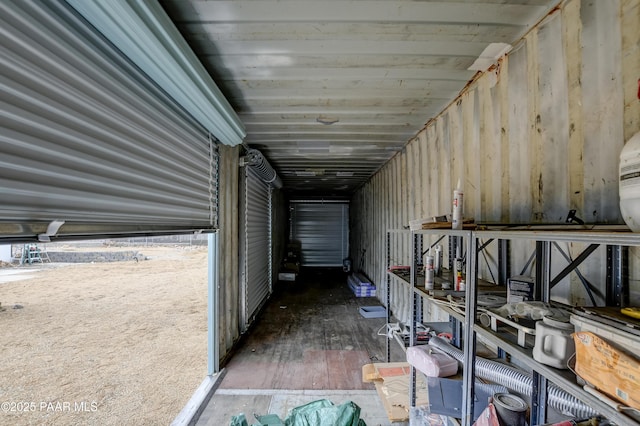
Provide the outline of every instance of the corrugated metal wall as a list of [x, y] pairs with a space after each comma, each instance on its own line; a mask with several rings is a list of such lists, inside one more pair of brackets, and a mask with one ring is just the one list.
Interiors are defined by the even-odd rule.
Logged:
[[244, 174], [241, 180], [242, 192], [240, 211], [242, 216], [240, 245], [241, 281], [241, 288], [243, 308], [243, 330], [245, 330], [253, 320], [257, 312], [271, 292], [272, 288], [271, 223], [271, 188], [256, 172], [252, 167], [245, 166], [242, 170]]
[[74, 238], [172, 230], [176, 232], [216, 227], [215, 190], [209, 183], [216, 181], [215, 158], [215, 140], [162, 90], [64, 2], [1, 2], [0, 7], [0, 99], [0, 215], [5, 223], [1, 238], [24, 239], [45, 231], [48, 223], [54, 220], [67, 221], [58, 232]]
[[[541, 223], [563, 222], [571, 208], [587, 222], [622, 223], [618, 203], [618, 157], [625, 140], [640, 129], [640, 107], [637, 95], [640, 64], [640, 6], [637, 0], [615, 0], [599, 2], [573, 0], [565, 3], [529, 33], [496, 68], [484, 74], [434, 120], [360, 189], [352, 199], [352, 252], [356, 266], [364, 249], [363, 270], [385, 290], [385, 230], [407, 225], [409, 220], [450, 212], [452, 193], [458, 179], [462, 178], [465, 194], [465, 215], [484, 222]], [[573, 278], [555, 288], [553, 294], [569, 303], [585, 303], [585, 293]], [[409, 263], [408, 237], [396, 236], [391, 251], [399, 263]], [[524, 243], [513, 245], [513, 271], [522, 268], [533, 247]], [[402, 311], [408, 295], [392, 283], [392, 309]], [[602, 265], [596, 262], [581, 271], [586, 275], [601, 276]], [[574, 255], [584, 247], [573, 243], [568, 249]], [[487, 262], [481, 259], [481, 274], [487, 275]], [[488, 254], [490, 265], [496, 252], [493, 247]], [[440, 319], [440, 314], [434, 311], [429, 317]]]
[[[220, 145], [219, 150], [219, 238], [219, 251], [220, 255], [219, 268], [219, 322], [220, 355], [223, 361], [228, 355], [244, 330], [244, 325], [241, 320], [242, 298], [240, 282], [240, 222], [239, 209], [241, 192], [240, 187], [240, 173], [244, 173], [244, 168], [239, 168], [240, 148]], [[282, 191], [272, 189], [271, 210], [274, 214], [272, 220], [272, 273], [275, 278], [284, 253], [285, 242], [288, 230], [287, 217], [287, 204]]]
[[343, 260], [349, 256], [349, 203], [300, 202], [292, 201], [290, 205], [291, 223], [290, 240], [301, 242], [301, 264], [304, 266], [321, 267], [342, 266]]

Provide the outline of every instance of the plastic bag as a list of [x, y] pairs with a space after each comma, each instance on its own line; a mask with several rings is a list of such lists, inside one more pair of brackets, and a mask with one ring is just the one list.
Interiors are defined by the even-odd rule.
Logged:
[[302, 406], [292, 409], [289, 415], [285, 421], [285, 426], [366, 426], [366, 424], [360, 417], [360, 407], [356, 404], [350, 401], [338, 406], [334, 405], [331, 401], [325, 399], [311, 402]]
[[[259, 423], [252, 426], [267, 426], [274, 425], [297, 426], [366, 426], [366, 424], [360, 417], [360, 407], [351, 401], [349, 401], [341, 405], [337, 406], [327, 399], [313, 401], [304, 405], [292, 409], [283, 424], [277, 415], [271, 414], [262, 416], [254, 415]], [[230, 426], [249, 426], [243, 413], [232, 417]]]
[[242, 413], [239, 414], [234, 416], [232, 416], [229, 426], [249, 426], [246, 419], [245, 415]]

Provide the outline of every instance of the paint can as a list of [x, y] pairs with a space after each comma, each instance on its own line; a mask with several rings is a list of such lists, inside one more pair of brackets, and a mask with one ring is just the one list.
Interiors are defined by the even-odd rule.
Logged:
[[453, 196], [452, 222], [452, 229], [457, 230], [463, 229], [463, 192], [461, 188], [460, 179], [457, 183], [457, 187], [454, 191]]

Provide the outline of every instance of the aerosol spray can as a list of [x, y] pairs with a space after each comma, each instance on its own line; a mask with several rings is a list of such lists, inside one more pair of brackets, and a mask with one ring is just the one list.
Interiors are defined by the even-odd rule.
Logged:
[[434, 267], [434, 272], [435, 276], [442, 276], [443, 255], [443, 251], [441, 245], [440, 246], [439, 244], [435, 246]]
[[425, 289], [430, 290], [434, 290], [434, 258], [432, 255], [430, 248], [425, 258], [424, 266], [425, 270]]
[[463, 192], [461, 186], [460, 179], [458, 179], [457, 186], [453, 194], [453, 199], [452, 222], [452, 229], [460, 230], [463, 229]]

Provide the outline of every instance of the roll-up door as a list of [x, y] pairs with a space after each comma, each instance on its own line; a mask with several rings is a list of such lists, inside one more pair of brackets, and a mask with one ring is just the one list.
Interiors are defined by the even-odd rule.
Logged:
[[245, 214], [242, 222], [241, 255], [242, 275], [241, 280], [242, 284], [244, 321], [245, 326], [250, 324], [253, 320], [255, 315], [272, 291], [271, 248], [271, 187], [256, 173], [252, 167], [246, 166], [244, 168], [242, 205], [240, 210]]
[[[217, 227], [217, 153], [214, 138], [145, 75], [63, 1], [0, 2], [0, 240], [48, 239], [48, 235], [57, 233], [57, 237], [80, 238], [88, 236], [146, 234], [164, 232], [186, 232]], [[55, 220], [59, 226], [46, 227]]]
[[291, 201], [291, 219], [290, 240], [301, 242], [301, 265], [306, 266], [322, 267], [335, 266], [342, 266], [344, 259], [348, 257], [349, 225], [349, 204], [345, 202], [323, 202]]

